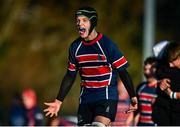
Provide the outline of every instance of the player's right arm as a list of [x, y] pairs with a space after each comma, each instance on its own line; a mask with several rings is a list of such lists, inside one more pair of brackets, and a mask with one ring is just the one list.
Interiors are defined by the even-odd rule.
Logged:
[[54, 102], [48, 103], [45, 102], [44, 104], [49, 107], [45, 108], [47, 109], [44, 109], [44, 112], [46, 112], [46, 116], [50, 115], [50, 117], [57, 116], [62, 104], [65, 97], [68, 93], [72, 86], [75, 80], [77, 73], [78, 69], [77, 68], [77, 63], [75, 55], [77, 48], [78, 44], [77, 46], [76, 41], [74, 41], [71, 45], [69, 49], [68, 66], [67, 71], [61, 83], [61, 85], [57, 96]]
[[62, 81], [57, 97], [54, 102], [46, 103], [48, 102], [43, 103], [47, 106], [48, 106], [45, 110], [44, 108], [44, 112], [46, 112], [46, 116], [50, 115], [50, 117], [53, 117], [54, 115], [57, 116], [60, 109], [63, 101], [65, 97], [68, 93], [72, 86], [75, 80], [76, 76], [72, 76], [67, 70], [67, 72]]

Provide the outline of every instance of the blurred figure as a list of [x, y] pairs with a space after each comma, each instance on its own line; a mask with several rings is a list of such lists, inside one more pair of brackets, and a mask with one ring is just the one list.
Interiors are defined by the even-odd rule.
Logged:
[[24, 126], [25, 124], [26, 119], [25, 118], [25, 111], [22, 101], [21, 95], [19, 94], [15, 94], [13, 97], [12, 103], [10, 108], [9, 115], [8, 119], [9, 123], [8, 125], [13, 126]]
[[48, 118], [47, 122], [47, 126], [59, 126], [59, 117], [50, 117], [52, 118]]
[[[153, 120], [156, 121], [157, 125], [160, 126], [169, 126], [171, 125], [176, 126], [180, 125], [180, 119], [179, 121], [180, 115], [180, 100], [177, 100], [178, 98], [177, 94], [180, 92], [180, 43], [178, 42], [170, 42], [165, 46], [162, 57], [159, 60], [157, 71], [157, 77], [160, 82], [160, 87], [157, 88], [157, 92], [158, 96], [155, 103], [153, 113]], [[163, 88], [165, 84], [168, 84], [168, 88], [166, 89]]]
[[132, 126], [133, 124], [133, 115], [132, 111], [131, 113], [126, 113], [126, 112], [128, 109], [131, 102], [130, 98], [127, 91], [124, 86], [121, 80], [119, 78], [118, 81], [118, 86], [119, 98], [117, 107], [117, 111], [115, 119], [115, 121], [111, 123], [111, 126]]
[[40, 109], [37, 104], [37, 97], [35, 91], [33, 89], [27, 88], [29, 89], [25, 89], [22, 93], [22, 95], [23, 103], [25, 108], [26, 114], [26, 124], [24, 125], [29, 126], [38, 126], [43, 125], [43, 119], [44, 121], [43, 115]]
[[51, 119], [50, 117], [48, 124], [47, 122], [48, 126], [76, 126], [77, 124], [77, 122], [75, 123], [65, 118], [61, 117], [52, 117]]
[[146, 81], [141, 83], [137, 88], [138, 100], [139, 105], [138, 110], [135, 114], [135, 125], [137, 124], [139, 126], [154, 126], [155, 124], [152, 119], [152, 113], [153, 105], [157, 96], [156, 91], [157, 85], [157, 81], [155, 77], [156, 68], [157, 64], [157, 59], [154, 57], [148, 57], [144, 62], [144, 75], [146, 79]]

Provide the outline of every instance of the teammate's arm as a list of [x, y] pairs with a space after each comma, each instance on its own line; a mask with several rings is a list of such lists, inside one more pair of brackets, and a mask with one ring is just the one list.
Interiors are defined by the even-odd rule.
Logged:
[[175, 92], [171, 90], [170, 85], [170, 81], [171, 83], [170, 79], [165, 78], [159, 81], [159, 83], [160, 89], [166, 93], [171, 99], [180, 99], [180, 92]]
[[65, 97], [68, 93], [72, 86], [75, 80], [76, 76], [73, 76], [71, 75], [67, 72], [64, 77], [61, 84], [57, 97], [54, 102], [48, 103], [45, 102], [44, 104], [48, 106], [48, 108], [44, 109], [44, 112], [46, 112], [46, 116], [50, 115], [50, 117], [54, 116], [55, 115], [56, 117], [59, 111], [63, 101]]

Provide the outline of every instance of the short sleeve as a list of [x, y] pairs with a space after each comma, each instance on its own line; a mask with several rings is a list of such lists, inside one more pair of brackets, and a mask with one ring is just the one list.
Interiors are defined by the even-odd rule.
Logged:
[[112, 42], [110, 47], [112, 48], [109, 48], [110, 60], [113, 68], [117, 69], [115, 70], [121, 71], [126, 68], [128, 67], [128, 62], [126, 58], [125, 57], [114, 43], [113, 44]]
[[73, 48], [72, 45], [69, 49], [69, 53], [68, 62], [68, 73], [73, 76], [75, 76], [77, 73], [78, 69], [76, 60], [75, 55], [75, 48]]

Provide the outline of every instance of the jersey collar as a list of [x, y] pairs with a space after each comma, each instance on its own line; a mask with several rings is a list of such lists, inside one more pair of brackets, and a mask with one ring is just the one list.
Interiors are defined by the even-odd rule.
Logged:
[[82, 43], [85, 45], [91, 45], [95, 43], [101, 39], [103, 35], [100, 33], [99, 33], [97, 37], [91, 41], [88, 41], [88, 42], [84, 40], [82, 40]]

